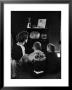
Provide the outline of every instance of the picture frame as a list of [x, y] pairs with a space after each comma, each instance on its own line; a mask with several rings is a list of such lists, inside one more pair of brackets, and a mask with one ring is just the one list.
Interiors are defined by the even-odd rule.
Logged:
[[[0, 87], [1, 86], [1, 88], [5, 88], [6, 86], [4, 86], [4, 75], [5, 73], [4, 73], [4, 44], [6, 43], [4, 42], [4, 6], [5, 4], [23, 4], [24, 3], [24, 4], [45, 4], [48, 3], [48, 4], [68, 4], [69, 5], [69, 12], [68, 12], [68, 16], [70, 17], [68, 19], [69, 20], [69, 24], [68, 25], [69, 25], [69, 31], [68, 31], [69, 32], [69, 40], [70, 40], [70, 36], [72, 35], [70, 33], [71, 32], [71, 15], [72, 13], [71, 13], [71, 9], [72, 7], [71, 6], [72, 5], [72, 1], [69, 0], [58, 0], [56, 1], [56, 0], [52, 0], [50, 1], [50, 0], [41, 1], [41, 0], [35, 0], [35, 1], [33, 1], [31, 0], [29, 1], [29, 0], [26, 1], [26, 0], [22, 0], [20, 1], [21, 0], [13, 1], [13, 0], [6, 1], [6, 0], [3, 1], [0, 1], [0, 6], [1, 8], [0, 8], [0, 28], [2, 29], [0, 30], [0, 63], [1, 65], [0, 65], [0, 81], [1, 81]], [[69, 86], [69, 80], [68, 83], [66, 83], [66, 85], [63, 85], [63, 86]], [[46, 85], [45, 86], [42, 86], [40, 85], [38, 87], [49, 87]], [[28, 86], [28, 85], [22, 87], [32, 87], [32, 85], [31, 86]], [[33, 87], [37, 87], [37, 85], [35, 86], [34, 84]], [[68, 45], [69, 45], [69, 41], [68, 41]], [[68, 79], [67, 80], [69, 79], [69, 76], [68, 76]], [[56, 86], [56, 85], [53, 85], [53, 86]], [[67, 63], [69, 65], [69, 63]], [[62, 85], [60, 85], [61, 87]], [[68, 58], [70, 58], [68, 57]], [[50, 86], [52, 86], [50, 85]], [[69, 62], [69, 61], [68, 61]], [[68, 74], [69, 75], [69, 74]], [[59, 85], [58, 85], [59, 86]], [[8, 86], [7, 87], [8, 87]], [[15, 86], [14, 87], [15, 87]]]

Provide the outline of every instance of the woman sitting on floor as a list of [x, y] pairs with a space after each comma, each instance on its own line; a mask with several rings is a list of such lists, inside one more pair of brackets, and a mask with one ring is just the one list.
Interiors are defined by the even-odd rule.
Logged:
[[17, 66], [21, 64], [20, 61], [23, 55], [24, 57], [25, 53], [25, 47], [24, 46], [26, 42], [27, 44], [28, 38], [28, 33], [25, 31], [24, 31], [20, 33], [16, 36], [16, 41], [18, 42], [14, 45], [13, 46], [11, 56], [12, 57], [11, 62], [12, 74], [12, 78], [16, 77], [16, 70]]

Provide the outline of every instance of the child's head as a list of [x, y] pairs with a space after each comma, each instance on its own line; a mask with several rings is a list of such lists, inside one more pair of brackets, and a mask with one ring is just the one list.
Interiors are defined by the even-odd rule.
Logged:
[[35, 42], [33, 45], [33, 49], [36, 50], [41, 50], [41, 43], [39, 42]]
[[47, 45], [47, 51], [50, 52], [55, 52], [55, 45], [54, 45], [50, 43]]

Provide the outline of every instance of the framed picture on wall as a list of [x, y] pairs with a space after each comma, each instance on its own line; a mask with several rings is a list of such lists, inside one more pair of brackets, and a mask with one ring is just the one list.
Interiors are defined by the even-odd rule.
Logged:
[[69, 44], [69, 2], [65, 3], [33, 3], [35, 2], [30, 3], [24, 2], [26, 3], [11, 3], [9, 3], [5, 2], [1, 3], [3, 18], [2, 16], [3, 30], [2, 34], [3, 40], [3, 51], [4, 49], [3, 56], [4, 54], [3, 62], [3, 66], [4, 70], [3, 85], [5, 87], [16, 87], [14, 86], [21, 87], [29, 87], [34, 86], [32, 87], [37, 87], [60, 86], [67, 86], [69, 85], [68, 80], [69, 75], [68, 72], [69, 62], [68, 58]]

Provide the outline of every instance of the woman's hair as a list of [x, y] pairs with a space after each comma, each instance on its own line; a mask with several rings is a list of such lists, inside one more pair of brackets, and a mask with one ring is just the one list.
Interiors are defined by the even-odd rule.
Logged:
[[41, 50], [42, 48], [41, 47], [41, 43], [39, 42], [35, 42], [33, 45], [33, 47], [37, 50]]
[[22, 42], [22, 43], [28, 39], [28, 32], [27, 31], [24, 31], [20, 32], [18, 35], [17, 33], [16, 40], [18, 42]]

